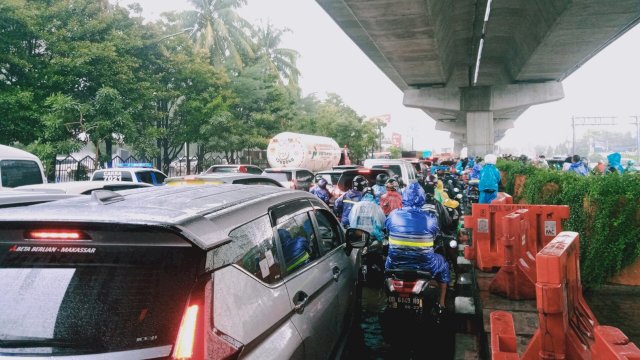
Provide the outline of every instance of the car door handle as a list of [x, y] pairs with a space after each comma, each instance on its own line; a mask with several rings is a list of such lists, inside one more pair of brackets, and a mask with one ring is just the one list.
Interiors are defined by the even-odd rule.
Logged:
[[309, 297], [305, 292], [301, 291], [300, 291], [295, 294], [295, 295], [293, 299], [294, 307], [294, 311], [299, 314], [303, 312], [306, 305], [309, 299]]
[[338, 266], [334, 266], [332, 270], [333, 274], [333, 279], [337, 282], [340, 276], [342, 271], [341, 270]]

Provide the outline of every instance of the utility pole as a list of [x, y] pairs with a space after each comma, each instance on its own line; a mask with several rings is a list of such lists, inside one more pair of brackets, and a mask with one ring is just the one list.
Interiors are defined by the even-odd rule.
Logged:
[[612, 116], [604, 117], [580, 117], [572, 116], [572, 126], [573, 132], [572, 149], [573, 155], [577, 154], [576, 153], [576, 149], [575, 132], [576, 126], [611, 126], [616, 125], [616, 117]]
[[637, 145], [636, 154], [636, 161], [640, 162], [640, 116], [636, 115], [637, 116], [630, 116], [635, 120], [632, 124], [636, 125], [636, 147]]

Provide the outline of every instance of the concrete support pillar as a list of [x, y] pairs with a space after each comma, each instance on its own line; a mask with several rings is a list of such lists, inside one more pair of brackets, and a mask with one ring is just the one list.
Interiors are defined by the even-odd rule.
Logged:
[[464, 146], [464, 144], [462, 141], [454, 140], [454, 145], [453, 150], [455, 154], [459, 156]]
[[484, 156], [487, 154], [493, 153], [495, 141], [494, 140], [494, 128], [493, 111], [475, 111], [466, 113], [467, 140], [468, 156]]

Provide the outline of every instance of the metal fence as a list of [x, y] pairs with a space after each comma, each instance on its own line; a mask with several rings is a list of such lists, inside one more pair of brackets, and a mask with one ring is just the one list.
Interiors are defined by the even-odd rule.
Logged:
[[[250, 164], [265, 168], [269, 166], [266, 157], [266, 151], [262, 150], [255, 151], [245, 151], [234, 157], [229, 157], [219, 154], [206, 154], [201, 160], [199, 165], [198, 157], [191, 157], [190, 164], [190, 174], [197, 174], [207, 170], [210, 166], [224, 164]], [[78, 159], [70, 155], [65, 157], [56, 159], [55, 178], [55, 182], [63, 182], [89, 180], [93, 172], [103, 167], [91, 156], [86, 156]], [[170, 162], [168, 174], [169, 177], [187, 175], [187, 164], [186, 157], [180, 157]], [[132, 156], [125, 158], [116, 155], [112, 161], [113, 167], [117, 167], [119, 164], [132, 163], [153, 163], [147, 159]]]

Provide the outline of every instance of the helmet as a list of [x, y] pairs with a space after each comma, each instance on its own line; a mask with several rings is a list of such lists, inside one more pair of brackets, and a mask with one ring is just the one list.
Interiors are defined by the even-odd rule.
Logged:
[[427, 184], [436, 186], [438, 180], [437, 176], [433, 175], [430, 175], [426, 177], [425, 182]]
[[352, 188], [356, 190], [360, 191], [364, 190], [364, 188], [369, 186], [368, 182], [366, 178], [360, 175], [353, 177], [352, 186]]
[[386, 182], [389, 177], [387, 174], [381, 173], [382, 174], [378, 174], [376, 178], [376, 184], [379, 185], [385, 185]]
[[387, 180], [385, 185], [387, 189], [394, 191], [396, 191], [399, 185], [398, 184], [396, 180], [392, 178], [390, 178]]
[[372, 188], [367, 186], [363, 190], [363, 197], [365, 194], [369, 194], [375, 197], [374, 192]]
[[320, 188], [325, 189], [327, 184], [327, 181], [323, 178], [322, 178], [317, 181], [317, 184]]
[[485, 163], [490, 164], [491, 164], [495, 165], [497, 161], [497, 156], [493, 154], [489, 154], [485, 156]]

